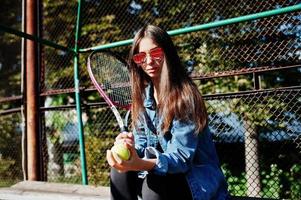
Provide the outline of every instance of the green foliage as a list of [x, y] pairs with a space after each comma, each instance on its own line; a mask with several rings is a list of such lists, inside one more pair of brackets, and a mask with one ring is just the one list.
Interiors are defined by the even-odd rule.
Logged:
[[0, 179], [0, 188], [3, 187], [9, 187], [19, 182], [21, 180], [12, 180], [11, 178], [7, 179], [4, 178]]
[[17, 113], [12, 115], [5, 116], [1, 116], [0, 125], [0, 131], [1, 129], [0, 136], [0, 153], [3, 159], [4, 158], [16, 158], [20, 159], [20, 154], [21, 154], [20, 150], [21, 144], [21, 130], [19, 126], [21, 125], [20, 121], [20, 117]]
[[297, 200], [301, 199], [301, 164], [296, 164], [292, 166], [289, 171], [284, 172], [284, 176], [286, 180], [289, 184], [289, 188], [288, 191], [284, 191], [286, 192], [284, 193], [290, 197], [290, 199]]
[[0, 177], [9, 177], [11, 176], [11, 172], [10, 169], [15, 163], [15, 161], [11, 159], [4, 159], [0, 158], [1, 163], [0, 168]]
[[283, 187], [281, 183], [280, 177], [283, 172], [276, 164], [272, 164], [270, 167], [270, 171], [268, 172], [264, 171], [261, 173], [262, 191], [262, 197], [267, 198], [280, 198], [280, 193]]
[[229, 193], [234, 196], [246, 196], [246, 190], [247, 192], [246, 183], [245, 173], [241, 173], [240, 175], [236, 176], [234, 176], [230, 170], [229, 170], [227, 165], [225, 164], [224, 163], [221, 167], [224, 174], [227, 180]]
[[14, 158], [1, 158], [0, 156], [0, 187], [7, 187], [11, 186], [16, 183], [22, 180], [21, 175], [21, 171], [16, 171], [17, 169], [21, 170], [18, 162], [19, 161]]
[[[291, 167], [289, 171], [285, 171], [279, 168], [278, 164], [271, 164], [267, 170], [262, 170], [260, 174], [261, 182], [261, 197], [263, 198], [280, 199], [284, 198], [286, 199], [299, 200], [301, 196], [301, 164], [295, 164]], [[228, 189], [231, 195], [236, 196], [246, 196], [246, 190], [247, 192], [246, 183], [245, 172], [242, 172], [237, 175], [232, 175], [235, 174], [229, 168], [228, 164], [222, 164], [222, 170], [226, 177], [228, 185]], [[288, 185], [285, 188], [284, 185]]]
[[116, 121], [111, 111], [107, 108], [99, 108], [97, 109], [90, 109], [88, 113], [88, 119], [85, 125], [85, 144], [86, 150], [88, 175], [89, 183], [95, 185], [104, 185], [108, 186], [109, 182], [109, 170], [110, 168], [106, 160], [106, 150], [111, 148], [113, 146], [114, 140], [118, 133], [119, 129]]
[[[69, 2], [61, 1], [56, 1], [45, 0], [43, 3], [43, 25], [48, 28], [43, 31], [44, 37], [61, 45], [65, 46], [69, 46], [73, 47], [74, 42], [75, 30], [77, 5], [77, 1], [67, 1]], [[62, 31], [64, 32], [62, 35]]]
[[[63, 138], [61, 134], [64, 129], [67, 125], [68, 123], [72, 123], [75, 118], [76, 114], [74, 110], [65, 110], [61, 111], [47, 111], [46, 114], [46, 125], [49, 129], [49, 133], [50, 141], [54, 144], [58, 142], [61, 143], [63, 142]], [[69, 102], [74, 100], [68, 95], [66, 94], [62, 95], [58, 95], [54, 97], [50, 98], [49, 97], [46, 101], [48, 106], [59, 106], [69, 104]]]
[[87, 164], [88, 174], [89, 183], [93, 185], [101, 185], [108, 186], [109, 184], [109, 170], [110, 168], [106, 160], [106, 150], [110, 148], [113, 144], [114, 140], [109, 138], [105, 138], [101, 139], [99, 137], [91, 136], [87, 136], [85, 140], [87, 160]]
[[[5, 33], [0, 31], [0, 88], [0, 97], [6, 97], [20, 94], [20, 81], [21, 77], [20, 68], [21, 68], [20, 61], [21, 38], [11, 34]], [[1, 24], [15, 29], [20, 30], [21, 26], [21, 21], [17, 19], [21, 17], [21, 0], [2, 0], [0, 8], [0, 20]], [[2, 108], [5, 109], [13, 107], [14, 106], [10, 105]]]
[[206, 81], [197, 83], [198, 87], [203, 94], [218, 94], [223, 93], [236, 92], [248, 90], [252, 90], [253, 85], [252, 84], [252, 78], [249, 76], [236, 76], [232, 77], [226, 77], [213, 79]]
[[20, 122], [20, 116], [16, 114], [12, 114], [14, 115], [2, 116], [1, 115], [0, 122], [0, 178], [0, 185], [7, 186], [18, 181], [22, 179], [21, 152], [21, 137]]

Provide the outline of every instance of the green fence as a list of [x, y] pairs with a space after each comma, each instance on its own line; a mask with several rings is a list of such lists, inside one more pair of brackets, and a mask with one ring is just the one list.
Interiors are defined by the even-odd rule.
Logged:
[[[156, 0], [108, 1], [86, 0], [81, 2], [81, 25], [78, 45], [79, 57], [79, 88], [85, 146], [87, 177], [88, 183], [94, 185], [109, 185], [109, 167], [105, 160], [106, 149], [110, 148], [118, 131], [118, 127], [110, 110], [96, 92], [89, 79], [86, 69], [86, 57], [91, 49], [109, 48], [123, 57], [127, 56], [132, 37], [141, 26], [148, 23], [158, 25], [169, 31], [183, 61], [205, 98], [210, 120], [209, 125], [213, 133], [222, 167], [226, 175], [231, 194], [237, 196], [252, 196], [276, 199], [280, 198], [301, 199], [301, 161], [301, 86], [301, 10], [299, 1], [286, 0], [248, 1], [237, 0], [221, 1], [208, 0], [194, 1], [162, 1]], [[38, 26], [43, 38], [29, 38], [42, 42], [41, 61], [39, 66], [40, 92], [40, 124], [41, 164], [43, 171], [43, 180], [50, 182], [83, 183], [80, 150], [78, 118], [76, 106], [74, 75], [74, 54], [77, 18], [78, 1], [54, 1], [42, 0], [39, 5], [40, 17]], [[1, 30], [6, 29], [0, 33], [0, 121], [0, 186], [11, 185], [23, 179], [22, 162], [22, 145], [24, 140], [22, 107], [27, 103], [22, 100], [21, 40], [13, 30], [21, 31], [22, 6], [20, 1], [5, 1], [0, 10], [0, 18]], [[66, 48], [56, 48], [52, 43], [57, 44]]]

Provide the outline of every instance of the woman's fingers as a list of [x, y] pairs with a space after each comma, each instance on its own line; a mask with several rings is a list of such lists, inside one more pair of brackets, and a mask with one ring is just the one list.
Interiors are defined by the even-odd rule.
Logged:
[[124, 139], [126, 138], [131, 139], [133, 140], [134, 138], [133, 134], [131, 133], [133, 132], [125, 132], [118, 134], [115, 140], [119, 140]]
[[106, 158], [109, 165], [112, 166], [114, 165], [114, 161], [112, 157], [112, 154], [110, 150], [107, 150], [106, 154]]
[[122, 161], [119, 157], [115, 152], [112, 152], [112, 155], [114, 159], [118, 164], [122, 164]]
[[134, 137], [132, 133], [130, 132], [128, 133], [121, 133], [117, 136], [115, 140], [114, 145], [122, 143], [127, 144], [125, 143], [132, 145], [130, 146], [134, 146]]
[[127, 135], [129, 138], [134, 139], [134, 136], [132, 132], [129, 132]]
[[113, 167], [115, 165], [116, 165], [117, 162], [116, 161], [113, 155], [111, 150], [107, 150], [106, 158], [108, 163], [109, 163], [109, 165]]
[[114, 145], [121, 144], [125, 144], [126, 145], [127, 144], [131, 146], [135, 146], [134, 145], [133, 141], [126, 139], [122, 140], [116, 141], [115, 140]]
[[126, 165], [124, 165], [125, 163], [125, 161], [121, 160], [116, 153], [113, 152], [109, 150], [107, 150], [107, 156], [106, 154], [107, 161], [111, 167], [115, 168], [118, 172], [124, 172], [128, 171], [128, 169]]
[[[120, 172], [125, 172], [130, 170], [131, 168], [131, 162], [121, 160], [118, 155], [110, 150], [107, 150], [107, 154], [106, 156], [108, 164], [115, 169]], [[136, 151], [134, 147], [135, 145], [134, 139], [134, 135], [130, 132], [128, 133], [120, 133], [115, 139], [114, 145], [122, 143], [126, 145], [126, 146], [131, 152], [135, 152], [136, 154]]]
[[118, 159], [118, 155], [110, 150], [107, 150], [107, 156], [106, 154], [107, 161], [110, 166], [115, 168], [118, 169], [122, 166], [119, 165], [123, 162], [122, 161], [119, 157]]

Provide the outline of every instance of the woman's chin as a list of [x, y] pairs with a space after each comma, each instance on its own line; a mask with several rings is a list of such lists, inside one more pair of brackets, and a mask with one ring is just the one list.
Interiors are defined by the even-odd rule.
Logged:
[[154, 73], [155, 74], [148, 74], [148, 76], [152, 79], [154, 79], [158, 77], [158, 75]]

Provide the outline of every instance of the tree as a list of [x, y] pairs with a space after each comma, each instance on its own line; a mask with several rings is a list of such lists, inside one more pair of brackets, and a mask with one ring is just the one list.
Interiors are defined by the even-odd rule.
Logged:
[[[21, 51], [21, 38], [17, 36], [6, 33], [1, 31], [0, 34], [0, 81], [0, 97], [6, 97], [20, 95], [20, 84], [21, 76], [20, 78], [21, 70], [21, 63], [20, 59]], [[4, 0], [1, 1], [0, 14], [0, 21], [2, 25], [5, 25], [15, 29], [20, 30], [21, 28], [21, 0]]]

